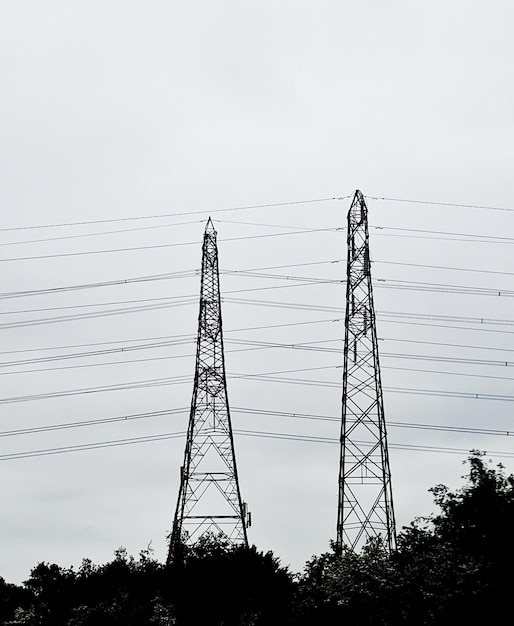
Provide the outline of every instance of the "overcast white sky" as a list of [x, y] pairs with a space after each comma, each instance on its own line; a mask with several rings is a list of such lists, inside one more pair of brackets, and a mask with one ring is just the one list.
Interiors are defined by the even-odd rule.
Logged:
[[[296, 572], [335, 538], [344, 296], [346, 215], [356, 188], [368, 198], [375, 295], [397, 526], [434, 511], [429, 488], [438, 483], [461, 486], [466, 451], [477, 447], [514, 472], [512, 421], [514, 192], [512, 187], [514, 84], [512, 74], [514, 5], [506, 0], [441, 2], [255, 1], [4, 1], [0, 2], [0, 195], [1, 339], [0, 372], [0, 577], [20, 583], [40, 560], [78, 566], [83, 557], [105, 563], [121, 544], [135, 555], [152, 541], [156, 556], [163, 560], [176, 500], [193, 377], [202, 233], [210, 214], [218, 231], [228, 383], [242, 494], [254, 516], [248, 538], [262, 550], [271, 549]], [[179, 435], [149, 442], [19, 458], [8, 455], [175, 433]], [[179, 272], [164, 279], [12, 297], [15, 292], [111, 282]], [[165, 411], [176, 413], [14, 435], [11, 431]], [[242, 431], [301, 435], [332, 440], [325, 443], [252, 436]], [[262, 268], [265, 273], [313, 279], [301, 281], [227, 273]], [[310, 342], [316, 351], [257, 345]], [[277, 412], [333, 417], [331, 421], [276, 416]], [[493, 207], [486, 209], [405, 202], [401, 199]], [[319, 202], [247, 209], [240, 208], [308, 200]], [[456, 431], [421, 429], [419, 425], [458, 427]], [[461, 428], [500, 430], [490, 435], [466, 432]], [[263, 410], [269, 415], [248, 415], [242, 408]], [[256, 377], [277, 372], [275, 382]], [[98, 391], [117, 384], [124, 389]]]

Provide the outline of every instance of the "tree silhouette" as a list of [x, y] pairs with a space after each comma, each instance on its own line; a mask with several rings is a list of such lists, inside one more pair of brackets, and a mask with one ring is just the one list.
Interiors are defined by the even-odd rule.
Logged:
[[235, 626], [293, 626], [349, 624], [353, 626], [435, 626], [463, 623], [470, 626], [501, 622], [510, 610], [510, 594], [513, 587], [514, 537], [514, 477], [506, 475], [503, 466], [491, 467], [482, 454], [474, 450], [468, 460], [469, 470], [463, 487], [453, 491], [442, 485], [435, 486], [432, 490], [438, 513], [417, 519], [399, 533], [397, 548], [392, 554], [379, 539], [370, 540], [359, 553], [346, 548], [339, 554], [334, 548], [310, 560], [300, 575], [295, 576], [270, 552], [260, 552], [254, 547], [232, 546], [218, 536], [206, 535], [192, 547], [184, 546], [181, 560], [169, 566], [157, 562], [150, 548], [141, 551], [137, 560], [121, 548], [115, 551], [114, 560], [98, 566], [85, 559], [77, 570], [47, 563], [37, 564], [22, 587], [8, 584], [0, 577], [0, 625], [5, 626]]

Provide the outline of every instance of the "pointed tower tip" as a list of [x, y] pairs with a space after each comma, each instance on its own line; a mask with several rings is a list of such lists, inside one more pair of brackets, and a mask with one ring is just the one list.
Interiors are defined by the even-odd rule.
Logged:
[[216, 233], [211, 217], [209, 217], [207, 222], [206, 224], [205, 231], [206, 235], [208, 232], [209, 234], [213, 233], [215, 234]]

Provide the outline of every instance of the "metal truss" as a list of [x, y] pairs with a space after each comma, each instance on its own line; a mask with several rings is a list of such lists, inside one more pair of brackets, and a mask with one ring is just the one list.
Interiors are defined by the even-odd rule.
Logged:
[[224, 357], [216, 232], [209, 217], [205, 230], [203, 242], [200, 303], [194, 385], [184, 459], [180, 475], [180, 487], [169, 547], [168, 562], [175, 560], [181, 553], [182, 546], [195, 544], [205, 533], [219, 536], [233, 544], [248, 544], [246, 528], [250, 525], [250, 515], [241, 499], [237, 471], [227, 391]]
[[347, 237], [348, 251], [342, 407], [341, 446], [337, 532], [336, 546], [340, 551], [344, 545], [355, 550], [361, 547], [370, 537], [381, 537], [390, 551], [396, 547], [396, 538], [391, 479], [384, 412], [372, 287], [367, 208], [363, 195], [360, 191], [356, 191], [348, 215], [348, 230]]

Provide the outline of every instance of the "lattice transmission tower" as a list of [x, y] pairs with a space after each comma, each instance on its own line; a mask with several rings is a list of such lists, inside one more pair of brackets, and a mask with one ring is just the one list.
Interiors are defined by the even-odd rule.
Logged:
[[250, 524], [250, 515], [240, 493], [227, 391], [224, 357], [216, 232], [209, 217], [204, 233], [201, 276], [201, 286], [194, 384], [184, 459], [180, 472], [180, 486], [169, 546], [168, 563], [180, 557], [182, 545], [191, 545], [207, 533], [223, 537], [233, 544], [248, 545], [247, 528]]
[[362, 193], [356, 190], [348, 215], [347, 250], [347, 279], [343, 379], [341, 441], [338, 512], [336, 545], [339, 551], [345, 546], [358, 550], [369, 537], [381, 537], [390, 551], [396, 547], [396, 537], [391, 478], [387, 442], [371, 276], [367, 207]]

